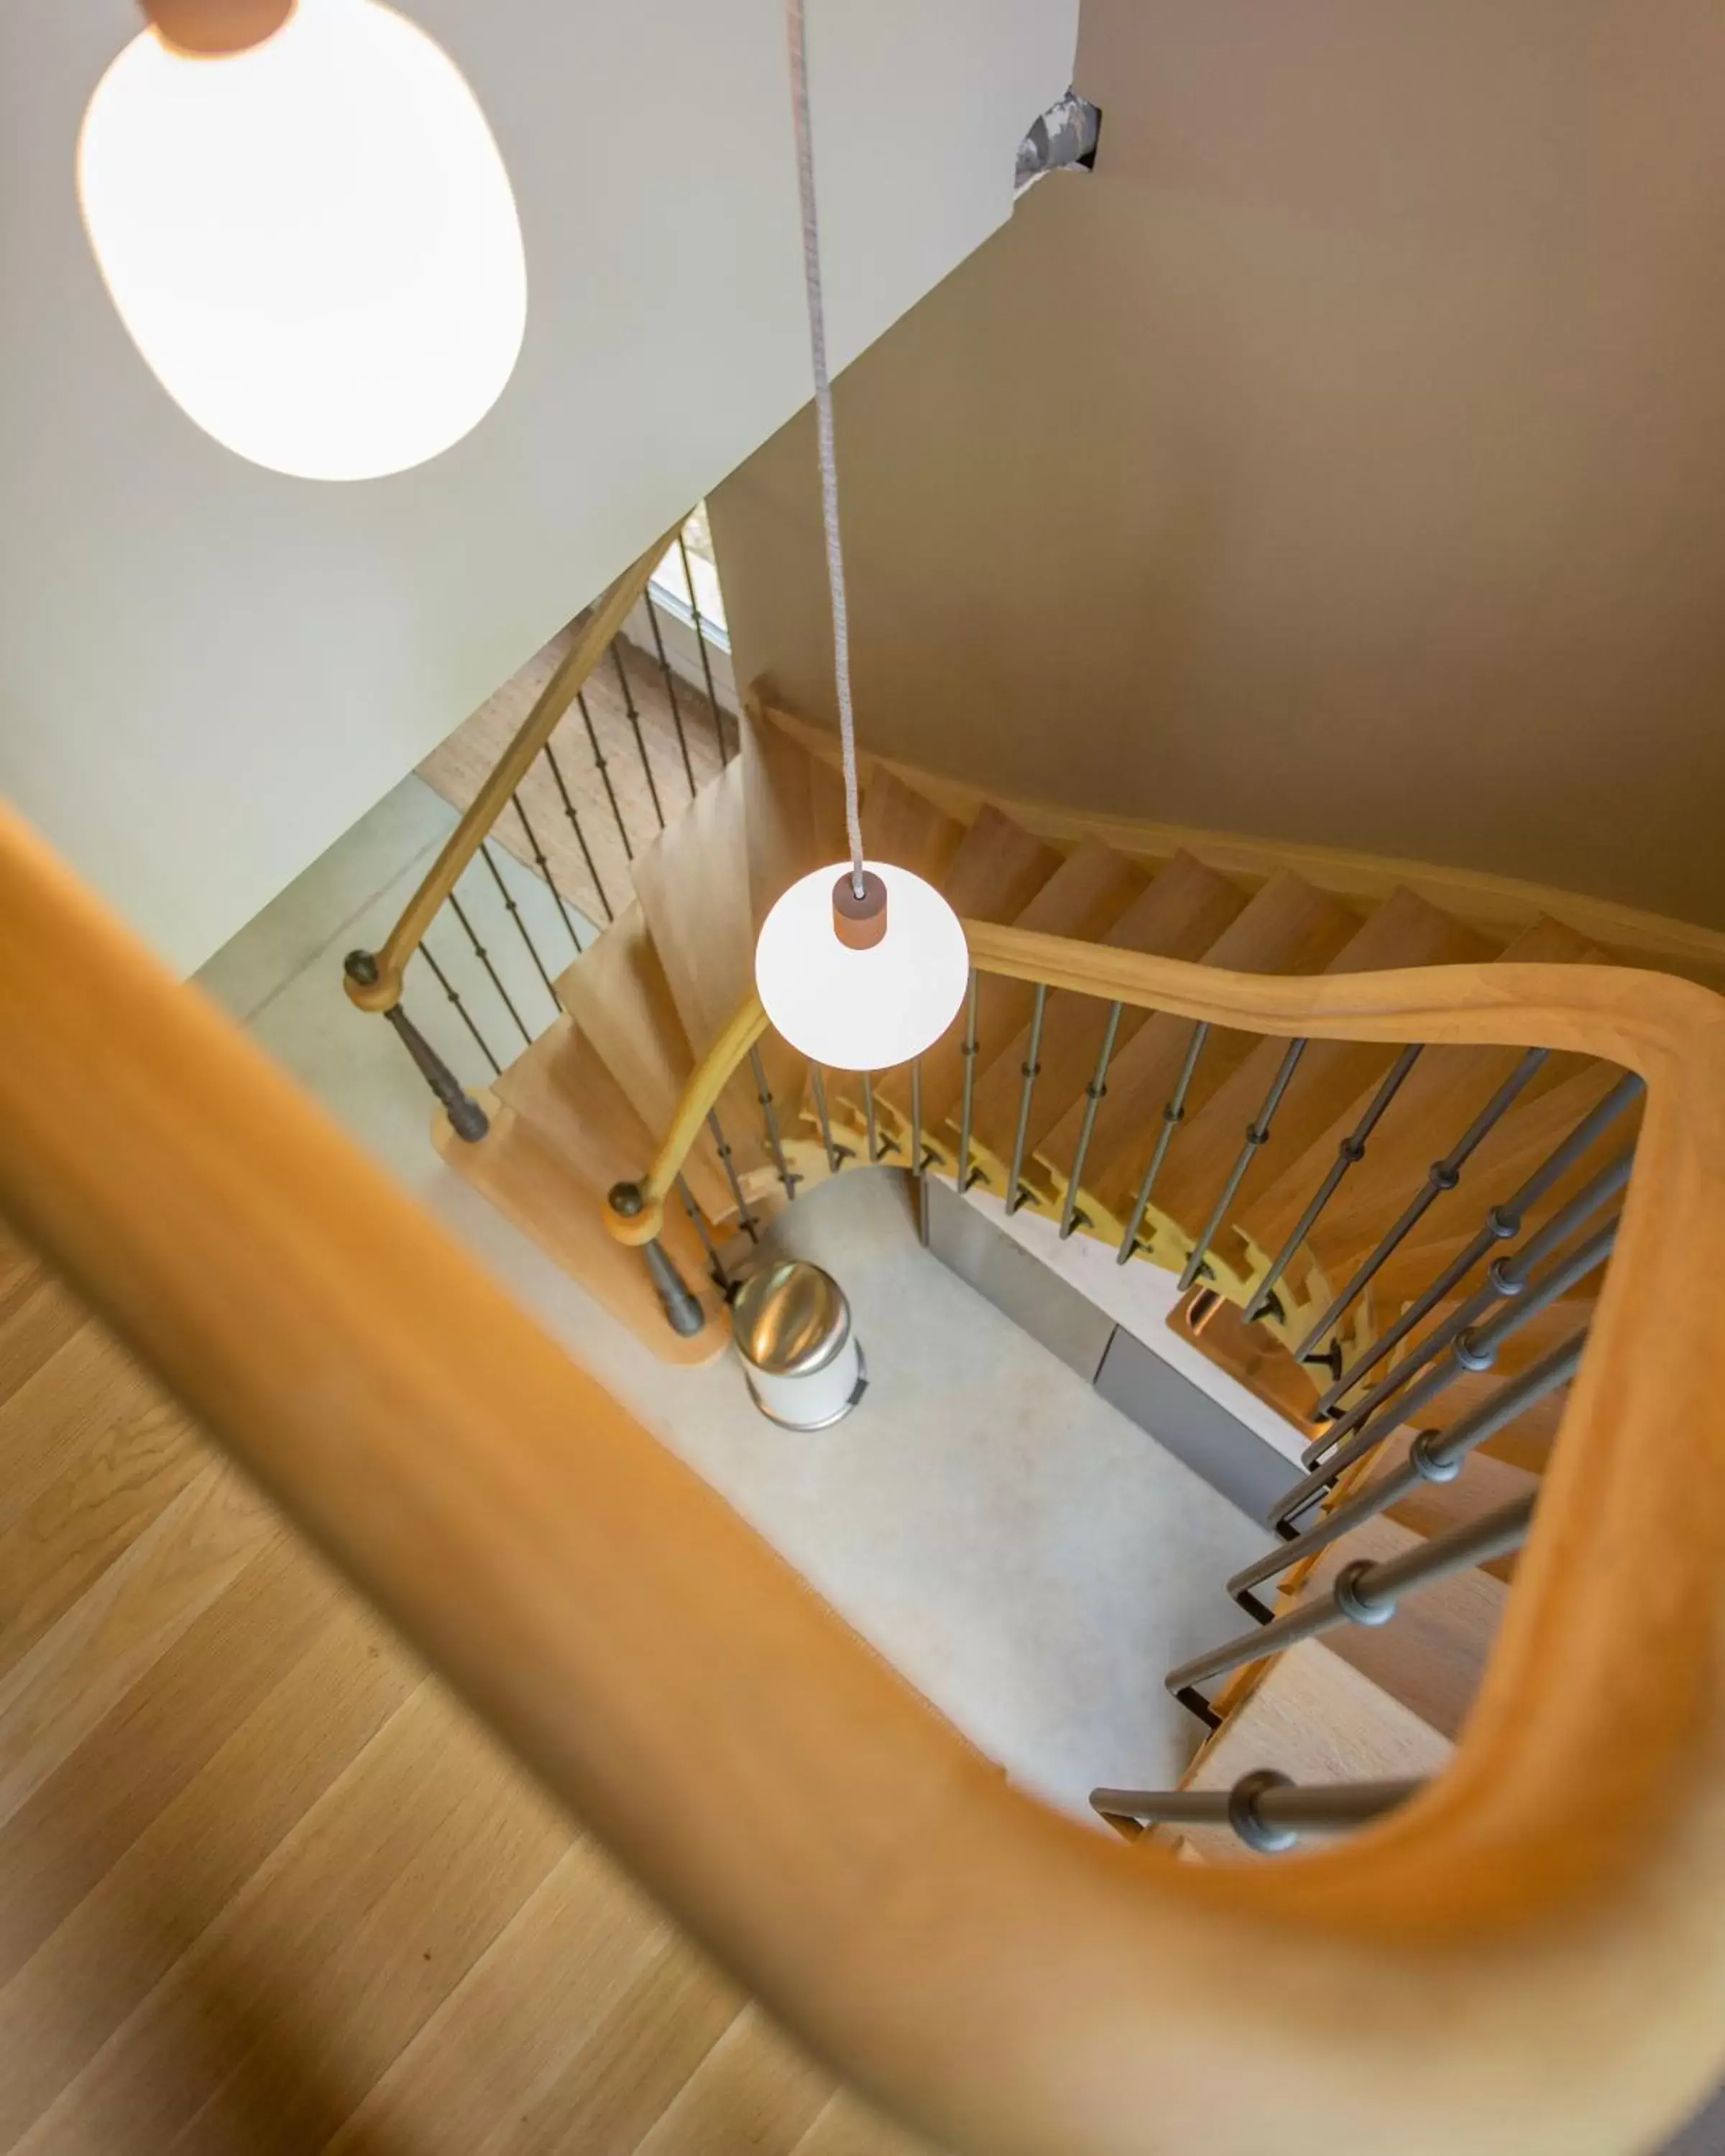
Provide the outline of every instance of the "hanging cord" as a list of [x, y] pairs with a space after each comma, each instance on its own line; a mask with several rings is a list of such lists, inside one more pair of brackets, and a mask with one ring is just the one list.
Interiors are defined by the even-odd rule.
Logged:
[[833, 623], [834, 670], [839, 717], [848, 836], [851, 855], [853, 890], [863, 896], [863, 855], [850, 664], [847, 608], [839, 516], [832, 398], [827, 362], [806, 59], [803, 0], [787, 0], [787, 20], [803, 249], [803, 263], [817, 418], [824, 532]]

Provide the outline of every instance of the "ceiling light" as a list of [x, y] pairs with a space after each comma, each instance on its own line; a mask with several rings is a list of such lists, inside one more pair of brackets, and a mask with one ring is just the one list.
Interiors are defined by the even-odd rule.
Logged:
[[472, 91], [451, 59], [424, 30], [372, 0], [151, 0], [154, 23], [120, 53], [93, 93], [77, 147], [78, 192], [90, 241], [121, 320], [167, 393], [200, 428], [239, 455], [275, 471], [318, 480], [375, 479], [433, 458], [468, 433], [493, 405], [511, 374], [524, 334], [527, 285], [519, 218], [501, 156]]
[[965, 993], [970, 964], [963, 928], [952, 908], [932, 886], [902, 867], [863, 860], [831, 394], [827, 362], [807, 74], [803, 0], [786, 0], [804, 267], [850, 857], [793, 883], [773, 906], [762, 927], [755, 953], [757, 987], [769, 1020], [792, 1045], [816, 1062], [839, 1069], [870, 1070], [912, 1060], [934, 1042], [956, 1016]]

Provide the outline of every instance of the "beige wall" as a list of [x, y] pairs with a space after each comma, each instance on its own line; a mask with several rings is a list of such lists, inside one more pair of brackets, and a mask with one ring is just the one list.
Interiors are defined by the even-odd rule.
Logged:
[[[861, 733], [873, 747], [1004, 789], [1147, 817], [1499, 870], [1725, 927], [1725, 9], [1712, 0], [1086, 0], [1078, 84], [1106, 110], [1099, 172], [1045, 180], [1001, 232], [847, 370], [838, 402]], [[740, 677], [768, 671], [796, 709], [832, 712], [811, 428], [806, 411], [738, 470], [712, 501]]]

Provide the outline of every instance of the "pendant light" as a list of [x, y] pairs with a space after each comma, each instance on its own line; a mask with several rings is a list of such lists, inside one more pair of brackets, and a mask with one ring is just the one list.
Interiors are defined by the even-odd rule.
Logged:
[[807, 295], [850, 860], [818, 870], [792, 886], [770, 910], [757, 941], [755, 975], [762, 1002], [773, 1024], [793, 1045], [819, 1064], [838, 1069], [875, 1070], [911, 1060], [933, 1043], [956, 1016], [965, 995], [970, 963], [962, 927], [947, 901], [927, 881], [897, 865], [865, 860], [862, 848], [830, 386], [827, 367], [809, 100], [803, 0], [787, 0], [787, 18]]
[[493, 405], [511, 374], [524, 334], [527, 285], [519, 218], [501, 156], [473, 93], [449, 55], [415, 23], [373, 0], [144, 0], [151, 24], [118, 54], [91, 96], [77, 147], [78, 192], [88, 238], [121, 322], [165, 390], [197, 425], [237, 454], [277, 472], [318, 480], [372, 480], [434, 457], [468, 433]]

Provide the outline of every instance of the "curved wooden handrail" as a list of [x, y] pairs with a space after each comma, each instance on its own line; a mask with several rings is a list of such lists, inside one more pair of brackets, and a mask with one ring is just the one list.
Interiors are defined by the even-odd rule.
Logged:
[[670, 1126], [647, 1173], [637, 1185], [643, 1203], [639, 1212], [625, 1217], [606, 1207], [606, 1224], [615, 1240], [637, 1246], [656, 1239], [662, 1231], [664, 1205], [706, 1120], [749, 1052], [768, 1029], [768, 1019], [757, 994], [752, 991], [742, 1000], [691, 1074]]
[[[226, 1020], [164, 971], [15, 824], [0, 821], [0, 1204], [222, 1440], [659, 1897], [824, 2058], [939, 2142], [983, 2156], [1100, 2156], [1187, 2151], [1620, 2156], [1655, 2145], [1707, 2087], [1725, 2052], [1725, 1447], [1717, 1387], [1725, 1255], [1725, 1004], [1687, 983], [1611, 969], [1468, 967], [1299, 982], [1136, 959], [1132, 986], [1193, 1015], [1330, 1037], [1533, 1042], [1615, 1057], [1647, 1079], [1647, 1107], [1620, 1239], [1491, 1670], [1451, 1768], [1423, 1797], [1343, 1847], [1265, 1864], [1197, 1868], [1088, 1830], [1013, 1790], [707, 1488], [575, 1365]], [[1071, 946], [1034, 955], [1089, 978]]]
[[375, 978], [345, 979], [346, 992], [357, 1006], [369, 1012], [386, 1012], [400, 1002], [405, 967], [433, 921], [544, 745], [610, 645], [650, 580], [652, 572], [681, 526], [663, 536], [609, 585], [592, 608], [571, 645], [497, 762], [482, 784], [376, 956]]

